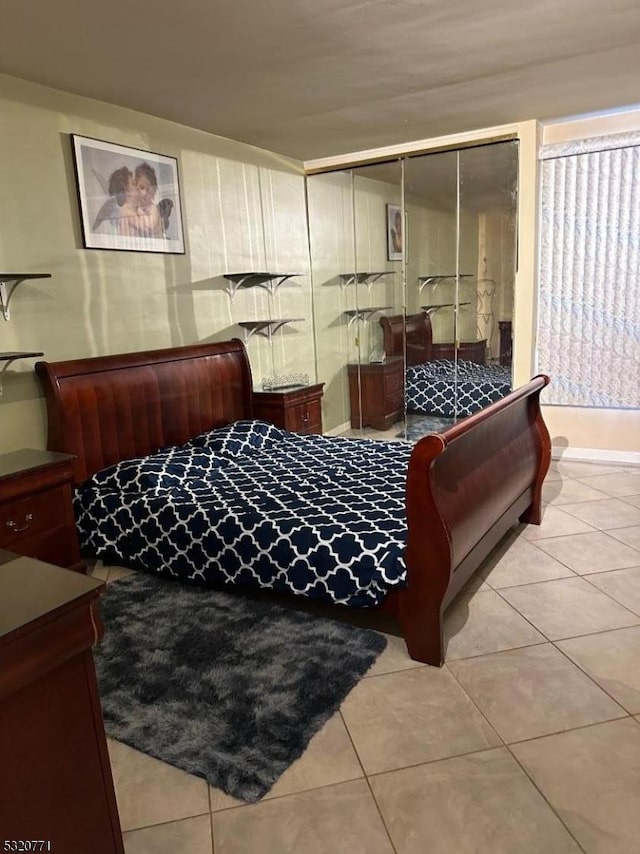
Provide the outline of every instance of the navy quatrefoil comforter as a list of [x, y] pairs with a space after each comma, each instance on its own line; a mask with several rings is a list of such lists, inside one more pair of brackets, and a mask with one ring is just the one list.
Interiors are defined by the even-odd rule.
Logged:
[[486, 407], [491, 403], [504, 397], [511, 391], [511, 371], [509, 367], [493, 365], [484, 365], [463, 360], [455, 362], [451, 360], [435, 360], [407, 368], [406, 377], [406, 403], [408, 411], [445, 417], [466, 417]]
[[240, 421], [197, 437], [184, 445], [167, 449], [148, 457], [125, 461], [97, 473], [76, 490], [75, 507], [82, 554], [190, 582], [259, 586], [358, 607], [376, 606], [391, 588], [405, 584], [404, 548], [406, 539], [405, 480], [411, 447], [403, 443], [292, 434], [261, 421]]

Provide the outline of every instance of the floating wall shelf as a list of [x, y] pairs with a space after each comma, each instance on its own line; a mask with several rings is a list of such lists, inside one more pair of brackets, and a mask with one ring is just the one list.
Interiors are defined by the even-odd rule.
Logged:
[[[434, 313], [438, 310], [442, 308], [448, 308], [453, 307], [457, 304], [453, 303], [441, 303], [443, 304], [438, 304], [422, 305], [420, 308], [430, 314]], [[467, 301], [465, 302], [461, 302], [457, 305], [460, 307], [471, 305], [471, 302]]]
[[274, 334], [285, 324], [297, 322], [303, 322], [304, 318], [288, 318], [286, 319], [260, 320], [242, 321], [237, 324], [245, 329], [245, 340], [248, 342], [253, 335], [260, 335], [267, 338], [271, 341]]
[[9, 303], [17, 285], [26, 280], [50, 278], [52, 274], [48, 273], [0, 273], [0, 311], [7, 322], [10, 318]]
[[394, 307], [387, 304], [387, 306], [360, 308], [345, 310], [345, 314], [349, 317], [348, 326], [350, 327], [355, 319], [361, 319], [366, 322], [376, 313], [391, 309]]
[[3, 390], [3, 383], [4, 375], [11, 363], [19, 359], [44, 356], [44, 353], [39, 351], [10, 351], [8, 352], [0, 352], [0, 362], [4, 363], [0, 369], [0, 396], [2, 396]]
[[301, 273], [288, 273], [246, 272], [244, 273], [236, 273], [224, 274], [224, 278], [229, 281], [228, 292], [233, 299], [238, 289], [261, 287], [267, 290], [272, 297], [279, 286], [289, 279], [295, 277], [305, 275]]
[[396, 271], [390, 270], [389, 271], [369, 272], [347, 273], [340, 274], [339, 276], [342, 285], [363, 284], [369, 286], [383, 277], [390, 275], [395, 275]]
[[420, 292], [426, 285], [439, 285], [442, 281], [450, 279], [454, 280], [456, 279], [473, 278], [473, 274], [457, 274], [459, 275], [453, 274], [442, 274], [423, 276], [418, 277], [419, 288]]

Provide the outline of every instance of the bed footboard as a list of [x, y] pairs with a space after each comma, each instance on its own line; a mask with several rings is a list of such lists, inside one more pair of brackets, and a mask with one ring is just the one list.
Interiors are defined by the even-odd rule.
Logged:
[[398, 592], [396, 607], [411, 658], [440, 666], [444, 662], [443, 615], [447, 606], [493, 548], [518, 521], [540, 524], [542, 485], [551, 460], [551, 442], [540, 411], [540, 393], [550, 379], [541, 374], [512, 393], [440, 434], [428, 435], [415, 445], [409, 464], [406, 494], [408, 529], [406, 556], [408, 587]]

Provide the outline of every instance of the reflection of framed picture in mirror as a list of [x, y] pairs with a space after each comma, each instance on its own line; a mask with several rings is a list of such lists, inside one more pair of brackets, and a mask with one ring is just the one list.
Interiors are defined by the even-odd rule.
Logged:
[[403, 224], [402, 211], [400, 206], [391, 204], [386, 204], [387, 224], [387, 259], [393, 261], [402, 261], [403, 234], [402, 235]]

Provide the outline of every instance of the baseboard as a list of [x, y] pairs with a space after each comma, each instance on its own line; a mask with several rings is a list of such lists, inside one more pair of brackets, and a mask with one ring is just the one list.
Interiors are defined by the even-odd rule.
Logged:
[[621, 464], [625, 464], [640, 465], [640, 452], [628, 451], [620, 451], [605, 449], [582, 448], [559, 446], [552, 446], [552, 458], [556, 459], [597, 462], [605, 462]]
[[335, 427], [329, 430], [323, 431], [324, 435], [331, 436], [338, 436], [343, 434], [351, 429], [351, 425], [350, 420], [342, 424]]

